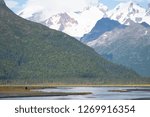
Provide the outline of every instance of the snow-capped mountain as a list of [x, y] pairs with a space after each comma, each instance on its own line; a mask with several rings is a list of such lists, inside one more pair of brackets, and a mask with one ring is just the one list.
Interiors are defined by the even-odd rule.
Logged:
[[145, 27], [145, 25], [141, 24], [132, 23], [131, 25], [125, 28], [119, 29], [115, 29], [111, 31], [105, 33], [95, 40], [88, 43], [86, 44], [89, 46], [93, 48], [101, 55], [107, 59], [115, 63], [124, 65], [134, 70], [138, 73], [144, 76], [150, 76], [150, 34], [150, 29], [149, 27]]
[[63, 11], [56, 13], [50, 13], [49, 8], [47, 9], [40, 6], [33, 6], [27, 7], [20, 12], [19, 15], [24, 18], [40, 23], [49, 27], [50, 28], [58, 30], [66, 33], [70, 35], [79, 39], [82, 36], [81, 41], [85, 43], [89, 46], [93, 48], [100, 54], [107, 59], [115, 63], [124, 65], [136, 71], [140, 74], [146, 76], [150, 76], [150, 37], [150, 3], [148, 9], [146, 9], [135, 3], [130, 1], [131, 2], [123, 2], [119, 4], [112, 10], [108, 10], [106, 6], [100, 3], [97, 5], [92, 5], [84, 7], [82, 9], [74, 11]]
[[114, 28], [118, 28], [118, 22], [123, 25], [132, 25], [134, 23], [144, 23], [142, 24], [149, 27], [150, 21], [150, 4], [149, 7], [147, 10], [141, 7], [135, 3], [133, 2], [124, 2], [126, 3], [121, 3], [114, 8], [113, 10], [109, 11], [106, 13], [108, 18], [103, 18], [99, 20], [89, 33], [85, 34], [80, 40], [85, 43], [92, 41], [98, 38], [101, 34], [106, 32], [109, 31], [113, 30]]
[[[99, 3], [99, 4], [95, 6], [95, 5], [88, 6], [79, 11], [68, 12], [64, 12], [52, 15], [51, 16], [48, 12], [48, 9], [46, 9], [39, 7], [34, 7], [31, 11], [30, 8], [26, 8], [20, 12], [19, 13], [20, 16], [29, 20], [35, 21], [36, 22], [41, 23], [49, 27], [50, 28], [54, 29], [59, 30], [68, 34], [75, 37], [81, 37], [85, 34], [89, 32], [93, 28], [97, 21], [103, 17], [105, 14], [106, 16], [107, 8], [107, 7], [102, 4]], [[30, 11], [32, 12], [29, 12]]]
[[150, 4], [147, 6], [149, 6], [148, 9], [146, 9], [140, 6], [140, 5], [130, 1], [131, 2], [123, 2], [117, 5], [114, 9], [110, 10], [108, 10], [108, 7], [100, 3], [97, 5], [93, 4], [89, 6], [83, 8], [77, 11], [64, 11], [57, 13], [50, 13], [50, 8], [44, 8], [41, 6], [29, 6], [20, 11], [18, 14], [22, 17], [29, 20], [43, 24], [49, 27], [50, 28], [58, 30], [66, 33], [74, 37], [79, 38], [83, 36], [85, 34], [89, 33], [91, 30], [95, 25], [97, 21], [105, 17], [107, 17], [113, 20], [115, 20], [122, 24], [127, 25], [131, 25], [129, 24], [133, 21], [136, 23], [140, 23], [145, 22], [149, 24], [150, 24]]
[[53, 29], [59, 30], [60, 31], [64, 31], [64, 33], [66, 29], [72, 27], [76, 27], [74, 26], [78, 25], [78, 21], [71, 17], [66, 13], [60, 13], [58, 14], [53, 16], [41, 22], [43, 24]]
[[131, 20], [135, 22], [136, 23], [140, 23], [145, 22], [149, 24], [150, 24], [150, 9], [147, 9], [147, 10], [143, 8], [139, 5], [135, 3], [130, 1], [130, 2], [121, 3], [117, 5], [114, 9], [107, 12], [108, 17], [114, 20], [116, 20], [120, 22], [121, 24], [130, 25], [130, 22], [129, 21]]

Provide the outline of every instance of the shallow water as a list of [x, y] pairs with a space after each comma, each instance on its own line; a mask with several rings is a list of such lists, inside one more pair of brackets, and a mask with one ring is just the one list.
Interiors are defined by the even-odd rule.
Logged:
[[56, 88], [39, 89], [34, 91], [51, 92], [90, 92], [93, 94], [87, 95], [77, 95], [61, 96], [57, 96], [41, 97], [29, 97], [13, 98], [9, 98], [7, 99], [24, 100], [123, 100], [140, 99], [150, 99], [150, 92], [148, 91], [139, 91], [123, 92], [111, 92], [108, 90], [118, 90], [135, 89], [150, 89], [150, 87], [58, 87]]

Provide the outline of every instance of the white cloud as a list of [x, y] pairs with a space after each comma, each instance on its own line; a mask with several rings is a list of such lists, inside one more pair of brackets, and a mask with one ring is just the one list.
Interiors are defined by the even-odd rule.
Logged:
[[9, 8], [14, 8], [18, 6], [20, 4], [16, 1], [12, 0], [5, 0], [6, 4]]
[[139, 3], [139, 2], [143, 2], [143, 0], [116, 0], [114, 1], [122, 2], [126, 2], [131, 1]]
[[97, 4], [99, 0], [28, 0], [26, 3], [25, 7], [32, 8], [34, 9], [35, 7], [40, 8], [45, 8], [49, 10], [49, 12], [54, 13], [59, 12], [70, 11], [74, 11], [79, 10], [88, 5], [93, 4]]

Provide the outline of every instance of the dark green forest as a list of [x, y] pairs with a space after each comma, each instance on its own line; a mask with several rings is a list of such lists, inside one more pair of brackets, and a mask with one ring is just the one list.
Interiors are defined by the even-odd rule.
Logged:
[[133, 71], [126, 68], [122, 66], [116, 65], [105, 60], [92, 49], [81, 43], [72, 37], [68, 36], [68, 35], [58, 31], [50, 29], [40, 24], [35, 23], [21, 18], [13, 13], [3, 2], [0, 2], [0, 84], [44, 84], [52, 83], [67, 84], [146, 84], [150, 83], [150, 79], [141, 77]]

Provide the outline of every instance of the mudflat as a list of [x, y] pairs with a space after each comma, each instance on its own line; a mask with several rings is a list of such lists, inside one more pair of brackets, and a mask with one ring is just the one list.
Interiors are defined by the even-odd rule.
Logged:
[[48, 92], [34, 91], [34, 89], [50, 88], [58, 88], [56, 87], [40, 86], [0, 86], [0, 98], [9, 98], [24, 97], [36, 97], [51, 96], [61, 96], [76, 95], [87, 95], [92, 93], [90, 92], [80, 92], [76, 93], [70, 92]]

